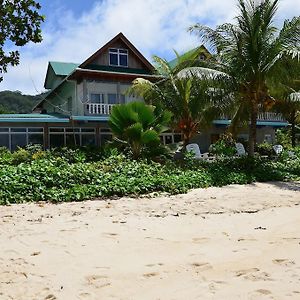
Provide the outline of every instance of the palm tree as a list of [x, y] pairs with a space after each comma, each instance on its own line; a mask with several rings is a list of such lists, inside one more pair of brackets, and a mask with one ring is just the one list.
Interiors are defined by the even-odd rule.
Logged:
[[296, 127], [300, 122], [300, 91], [296, 91], [292, 89], [291, 90], [292, 92], [285, 97], [280, 100], [276, 102], [274, 109], [282, 114], [289, 123], [291, 126], [291, 135], [292, 147], [296, 147]]
[[[130, 93], [143, 98], [147, 104], [161, 105], [173, 114], [173, 128], [180, 131], [183, 137], [184, 146], [188, 144], [190, 140], [201, 128], [211, 124], [215, 117], [220, 114], [224, 105], [223, 89], [220, 88], [223, 82], [219, 80], [219, 86], [211, 90], [210, 85], [211, 79], [209, 74], [202, 74], [201, 78], [196, 74], [197, 68], [186, 68], [193, 60], [185, 57], [183, 61], [177, 55], [178, 63], [174, 68], [164, 59], [155, 56], [156, 69], [160, 77], [158, 81], [154, 83], [141, 78], [134, 80]], [[214, 84], [218, 81], [215, 78]]]
[[115, 141], [122, 146], [128, 146], [132, 152], [133, 158], [136, 159], [140, 157], [143, 150], [153, 147], [158, 147], [160, 143], [160, 139], [159, 134], [167, 130], [167, 126], [170, 121], [172, 114], [167, 111], [163, 111], [158, 107], [146, 105], [142, 102], [132, 102], [125, 104], [115, 105], [112, 110], [109, 120], [109, 124], [114, 136]]
[[234, 92], [236, 100], [242, 105], [244, 110], [248, 110], [250, 119], [249, 134], [249, 155], [253, 157], [256, 140], [256, 124], [259, 111], [263, 109], [265, 103], [272, 99], [270, 86], [277, 82], [280, 82], [283, 74], [288, 76], [283, 63], [285, 57], [300, 57], [300, 17], [295, 17], [291, 20], [286, 20], [280, 30], [275, 27], [273, 23], [278, 6], [278, 0], [264, 0], [260, 1], [248, 0], [238, 0], [238, 7], [240, 12], [236, 19], [236, 24], [232, 24], [228, 23], [218, 26], [214, 29], [198, 24], [190, 27], [189, 30], [198, 34], [202, 42], [206, 43], [208, 42], [215, 55], [214, 59], [211, 64], [215, 70], [223, 71], [229, 75], [236, 87], [230, 92]]

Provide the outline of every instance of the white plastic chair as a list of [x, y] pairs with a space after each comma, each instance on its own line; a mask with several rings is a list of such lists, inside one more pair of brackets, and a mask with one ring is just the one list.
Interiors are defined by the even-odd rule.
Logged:
[[237, 155], [240, 156], [244, 156], [248, 153], [245, 151], [244, 145], [241, 143], [235, 143], [235, 146], [237, 151]]
[[273, 145], [273, 149], [277, 156], [281, 154], [283, 151], [283, 146], [279, 144], [275, 145]]
[[194, 143], [186, 145], [186, 149], [189, 153], [190, 152], [194, 153], [195, 157], [195, 159], [201, 159], [210, 161], [214, 160], [214, 157], [209, 157], [207, 152], [202, 154], [198, 145], [199, 144]]

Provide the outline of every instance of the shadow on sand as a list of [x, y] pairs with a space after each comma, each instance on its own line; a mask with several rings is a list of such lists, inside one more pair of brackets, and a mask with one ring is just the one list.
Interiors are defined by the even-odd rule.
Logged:
[[[294, 191], [298, 191], [300, 192], [300, 182], [292, 181], [288, 182], [276, 181], [271, 181], [273, 182], [268, 182], [268, 184], [271, 184], [275, 186], [280, 188], [281, 189]], [[299, 195], [299, 200], [300, 198], [300, 194]]]

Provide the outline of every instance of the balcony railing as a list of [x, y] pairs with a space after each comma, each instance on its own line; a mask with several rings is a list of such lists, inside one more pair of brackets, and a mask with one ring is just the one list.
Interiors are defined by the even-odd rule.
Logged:
[[108, 115], [110, 114], [112, 109], [114, 105], [115, 104], [100, 104], [92, 103], [88, 103], [86, 104], [85, 105], [85, 114], [90, 115]]
[[[277, 113], [271, 112], [265, 112], [263, 113], [259, 113], [258, 116], [257, 120], [260, 121], [269, 121], [286, 122], [286, 121], [282, 115]], [[219, 118], [219, 119], [224, 120], [228, 120], [231, 119], [227, 116], [224, 115]]]
[[259, 113], [258, 116], [258, 120], [263, 121], [273, 121], [284, 122], [286, 121], [282, 115], [277, 113], [271, 112], [266, 112], [264, 113]]

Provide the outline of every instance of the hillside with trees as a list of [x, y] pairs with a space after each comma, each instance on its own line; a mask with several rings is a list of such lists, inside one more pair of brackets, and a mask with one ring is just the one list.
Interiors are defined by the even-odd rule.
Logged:
[[24, 95], [19, 91], [1, 91], [0, 94], [0, 113], [31, 113], [32, 109], [39, 101], [43, 99], [44, 95], [44, 93], [36, 95]]

